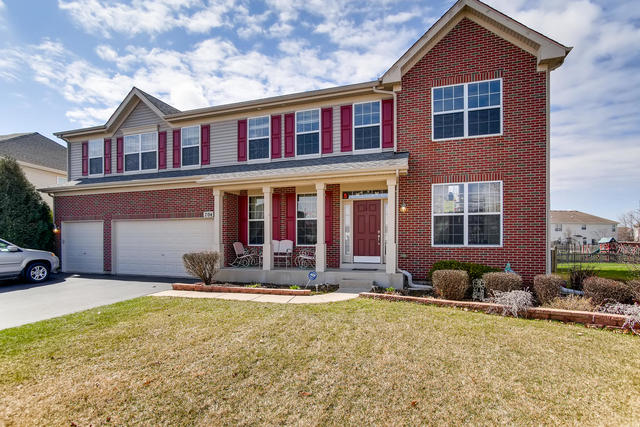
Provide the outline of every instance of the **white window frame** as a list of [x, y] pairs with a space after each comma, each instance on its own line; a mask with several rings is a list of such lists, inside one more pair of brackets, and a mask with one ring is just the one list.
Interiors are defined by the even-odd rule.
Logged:
[[586, 231], [587, 229], [587, 224], [582, 224], [581, 227], [581, 231]]
[[612, 233], [615, 233], [617, 230], [617, 226], [616, 224], [612, 224]]
[[[503, 237], [504, 225], [504, 182], [501, 180], [492, 180], [488, 181], [480, 181], [458, 182], [432, 184], [431, 189], [431, 246], [440, 248], [447, 247], [492, 248], [498, 248], [503, 247], [504, 243]], [[469, 235], [468, 230], [468, 217], [475, 215], [500, 215], [500, 243], [496, 245], [477, 245], [468, 243], [468, 239]], [[494, 182], [500, 182], [500, 210], [499, 214], [494, 212], [484, 213], [469, 213], [468, 208], [469, 197], [468, 188], [469, 184], [493, 183]], [[464, 216], [463, 225], [464, 239], [462, 245], [446, 245], [434, 243], [435, 232], [434, 219], [437, 216]], [[464, 185], [464, 213], [434, 213], [435, 204], [434, 188], [440, 185]]]
[[555, 228], [554, 231], [558, 232], [562, 232], [562, 224], [555, 224]]
[[[87, 146], [87, 176], [97, 177], [104, 176], [105, 168], [104, 160], [105, 156], [104, 149], [104, 139], [93, 139], [88, 141]], [[95, 159], [100, 158], [101, 160], [102, 172], [98, 173], [91, 173], [91, 159]], [[101, 149], [101, 156], [91, 156], [91, 142], [98, 142]]]
[[[247, 117], [247, 151], [246, 151], [248, 163], [258, 163], [271, 162], [271, 117], [268, 115], [262, 115], [260, 116]], [[250, 120], [254, 119], [266, 118], [267, 118], [268, 128], [268, 151], [269, 155], [265, 158], [261, 158], [253, 159], [250, 158], [250, 145], [251, 139], [249, 138], [250, 130]], [[255, 139], [264, 139], [262, 138], [252, 138]]]
[[[313, 158], [321, 156], [322, 144], [322, 133], [321, 135], [322, 127], [322, 116], [320, 108], [313, 108], [294, 112], [294, 123], [295, 137], [294, 135], [295, 157], [298, 158]], [[302, 155], [298, 154], [297, 147], [297, 136], [300, 135], [316, 133], [318, 133], [318, 153], [306, 154]], [[298, 113], [302, 113], [316, 110], [314, 111], [318, 111], [318, 131], [299, 132], [297, 131]]]
[[[123, 135], [123, 174], [136, 174], [143, 173], [154, 172], [158, 171], [158, 163], [159, 159], [158, 148], [158, 134], [157, 130], [152, 132], [142, 132], [140, 133]], [[125, 139], [132, 136], [138, 136], [138, 152], [137, 150], [138, 158], [138, 170], [126, 171], [126, 156], [135, 153], [126, 153], [126, 144]], [[142, 169], [142, 153], [146, 153], [156, 151], [156, 167], [152, 169]], [[141, 138], [143, 134], [154, 134], [155, 139], [156, 143], [156, 150], [150, 150], [142, 151]]]
[[[191, 126], [186, 126], [181, 128], [181, 132], [180, 137], [181, 135], [180, 146], [180, 160], [182, 169], [191, 169], [200, 168], [202, 163], [201, 146], [202, 141], [201, 140], [201, 125], [195, 125]], [[183, 165], [184, 156], [183, 151], [184, 148], [191, 148], [196, 146], [194, 145], [184, 147], [184, 130], [186, 129], [198, 127], [198, 154], [199, 160], [197, 164], [193, 165]]]
[[298, 202], [298, 196], [312, 196], [316, 198], [316, 208], [317, 206], [317, 193], [296, 193], [296, 229], [295, 233], [296, 237], [296, 246], [301, 247], [315, 247], [317, 243], [317, 230], [318, 212], [316, 212], [316, 219], [315, 217], [316, 225], [316, 244], [299, 244], [298, 227], [298, 221], [302, 220], [306, 221], [307, 220], [314, 220], [314, 218], [298, 218], [298, 208], [297, 210]]
[[[382, 152], [382, 115], [381, 100], [375, 100], [371, 101], [365, 101], [352, 104], [352, 154], [369, 153], [373, 153]], [[378, 148], [362, 149], [356, 149], [355, 138], [355, 132], [356, 128], [370, 127], [375, 126], [370, 124], [357, 126], [355, 124], [355, 117], [356, 105], [368, 104], [371, 103], [378, 103], [379, 107], [379, 121], [378, 125], [379, 129], [379, 143]]]
[[[264, 195], [249, 195], [247, 201], [247, 242], [248, 246], [261, 247], [265, 244], [252, 244], [250, 241], [250, 222], [263, 222], [263, 243], [265, 239], [264, 232], [264, 223], [265, 219], [264, 214]], [[251, 219], [250, 212], [251, 198], [263, 198], [263, 219]]]
[[[502, 136], [504, 129], [504, 83], [502, 78], [492, 78], [492, 79], [473, 81], [465, 83], [452, 84], [441, 86], [436, 86], [431, 88], [431, 138], [432, 142], [449, 141], [454, 140]], [[495, 81], [500, 80], [500, 106], [494, 106], [480, 107], [472, 108], [468, 108], [468, 85], [473, 84]], [[473, 135], [469, 136], [469, 124], [468, 115], [469, 111], [473, 111], [487, 109], [500, 108], [500, 132], [495, 134]], [[457, 137], [435, 139], [435, 135], [434, 116], [439, 115], [448, 114], [458, 112], [463, 112], [463, 128], [464, 132], [463, 136]], [[435, 113], [434, 108], [434, 90], [449, 87], [459, 86], [463, 85], [463, 109], [453, 110]]]

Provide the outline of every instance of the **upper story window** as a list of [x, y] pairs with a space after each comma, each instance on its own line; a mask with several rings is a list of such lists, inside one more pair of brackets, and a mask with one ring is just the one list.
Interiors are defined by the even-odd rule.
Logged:
[[616, 230], [616, 224], [612, 224], [612, 232], [614, 232], [615, 234]]
[[562, 230], [562, 224], [555, 224], [555, 231], [557, 232], [561, 232]]
[[581, 226], [581, 230], [585, 230], [587, 229], [587, 225], [586, 224], [582, 224]]
[[89, 175], [98, 175], [103, 173], [104, 143], [102, 139], [96, 139], [88, 141]]
[[432, 138], [436, 140], [502, 134], [502, 82], [500, 78], [495, 80], [432, 88], [432, 112], [433, 133]]
[[316, 194], [299, 194], [297, 197], [297, 245], [315, 245], [317, 240], [317, 213]]
[[380, 101], [353, 104], [354, 114], [354, 150], [378, 149], [381, 147], [380, 112]]
[[124, 136], [124, 162], [125, 172], [129, 172], [145, 170], [152, 170], [157, 169], [157, 133], [153, 132], [144, 134], [128, 135]]
[[270, 120], [269, 116], [262, 116], [264, 117], [250, 118], [248, 120], [248, 160], [267, 159], [270, 157]]
[[432, 194], [432, 220], [433, 246], [498, 246], [502, 244], [502, 181], [490, 182], [461, 183], [451, 184], [434, 184]]
[[181, 156], [182, 166], [195, 166], [200, 164], [200, 126], [193, 126], [189, 127], [185, 127], [181, 129], [181, 147], [182, 151]]
[[320, 128], [320, 111], [317, 109], [296, 112], [296, 156], [319, 154]]
[[249, 211], [248, 214], [248, 241], [249, 245], [260, 245], [264, 244], [264, 196], [250, 196], [248, 206]]

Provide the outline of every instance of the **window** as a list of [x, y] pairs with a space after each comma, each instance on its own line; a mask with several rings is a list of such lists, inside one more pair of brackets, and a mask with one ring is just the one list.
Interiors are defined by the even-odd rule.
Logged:
[[144, 134], [128, 135], [124, 136], [124, 160], [125, 172], [145, 170], [152, 170], [157, 169], [157, 133], [153, 132]]
[[501, 181], [491, 182], [462, 183], [450, 184], [433, 184], [432, 204], [433, 218], [433, 246], [498, 246], [502, 244], [502, 185]]
[[103, 155], [104, 147], [102, 139], [96, 139], [88, 141], [89, 174], [92, 175], [103, 174]]
[[309, 195], [297, 195], [297, 245], [315, 245], [317, 238], [317, 214], [316, 195], [311, 194]]
[[380, 116], [380, 101], [354, 104], [354, 150], [380, 149], [381, 145]]
[[612, 227], [612, 232], [615, 233], [616, 231], [616, 224], [613, 224]]
[[248, 206], [249, 211], [248, 216], [248, 224], [249, 228], [248, 232], [249, 238], [249, 245], [260, 245], [264, 244], [264, 196], [250, 196]]
[[253, 118], [248, 119], [248, 141], [249, 153], [248, 160], [267, 159], [270, 157], [270, 119], [268, 115], [263, 117]]
[[296, 112], [296, 155], [308, 155], [319, 154], [320, 126], [320, 114], [318, 109]]
[[502, 130], [502, 82], [500, 78], [495, 80], [432, 88], [433, 136], [433, 140], [500, 134]]
[[561, 232], [562, 230], [562, 224], [555, 224], [555, 231], [557, 232]]
[[182, 153], [181, 158], [182, 162], [182, 166], [196, 166], [200, 164], [199, 151], [200, 153], [200, 126], [193, 126], [189, 127], [181, 128], [181, 141]]
[[585, 230], [587, 229], [587, 225], [585, 224], [584, 223], [581, 227], [581, 230]]

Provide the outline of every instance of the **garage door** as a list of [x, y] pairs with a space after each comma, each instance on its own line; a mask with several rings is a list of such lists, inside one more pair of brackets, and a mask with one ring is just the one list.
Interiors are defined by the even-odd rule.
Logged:
[[114, 222], [115, 270], [117, 274], [129, 274], [176, 277], [184, 277], [188, 276], [183, 266], [182, 255], [188, 252], [211, 250], [213, 242], [213, 221], [209, 219], [188, 219], [186, 220], [156, 220], [118, 221]]
[[83, 273], [103, 273], [103, 221], [88, 221], [86, 222], [62, 222], [61, 226], [62, 252], [62, 271], [66, 272]]

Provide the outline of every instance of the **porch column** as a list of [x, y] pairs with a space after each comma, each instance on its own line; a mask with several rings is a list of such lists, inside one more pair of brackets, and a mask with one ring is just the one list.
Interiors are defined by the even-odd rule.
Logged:
[[219, 189], [213, 189], [214, 203], [214, 212], [213, 223], [214, 227], [213, 236], [213, 246], [212, 250], [220, 254], [220, 265], [221, 267], [225, 265], [224, 254], [223, 233], [222, 229], [223, 217], [223, 202], [224, 192]]
[[385, 213], [386, 217], [386, 257], [385, 261], [386, 265], [386, 271], [389, 275], [397, 272], [397, 256], [396, 233], [396, 216], [397, 212], [396, 191], [397, 182], [395, 177], [387, 179], [388, 201], [388, 212]]
[[325, 183], [316, 183], [317, 199], [317, 212], [316, 216], [317, 218], [317, 241], [315, 251], [315, 256], [316, 272], [324, 272], [326, 269], [326, 254], [325, 231]]
[[272, 218], [273, 214], [272, 209], [272, 188], [269, 186], [263, 186], [264, 204], [264, 233], [263, 256], [263, 270], [272, 270], [273, 266], [272, 237]]

